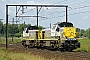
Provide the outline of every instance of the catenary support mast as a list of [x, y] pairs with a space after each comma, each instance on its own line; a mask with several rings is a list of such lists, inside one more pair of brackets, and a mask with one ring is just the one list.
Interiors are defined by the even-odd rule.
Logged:
[[[38, 25], [39, 21], [38, 23], [38, 17], [41, 17], [39, 16], [38, 16], [41, 9], [43, 7], [66, 7], [66, 23], [68, 19], [67, 18], [67, 7], [69, 6], [65, 5], [6, 5], [6, 50], [8, 47], [8, 9], [10, 6], [15, 7], [16, 7], [16, 16], [14, 17], [37, 17], [37, 28], [39, 24]], [[37, 9], [37, 15], [35, 16], [18, 16], [18, 11], [19, 13], [21, 6], [23, 10], [23, 7], [36, 7]], [[39, 11], [39, 8], [38, 7], [41, 7]], [[19, 7], [19, 8], [18, 9], [18, 7]], [[23, 11], [22, 10], [22, 12], [23, 12]], [[17, 19], [16, 18], [16, 20], [17, 20]]]

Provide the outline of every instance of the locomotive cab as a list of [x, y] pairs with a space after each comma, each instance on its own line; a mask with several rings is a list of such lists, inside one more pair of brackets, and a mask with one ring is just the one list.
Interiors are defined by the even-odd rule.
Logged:
[[72, 23], [68, 22], [63, 22], [57, 25], [59, 25], [60, 28], [61, 26], [60, 31], [62, 31], [61, 36], [63, 38], [62, 41], [64, 38], [64, 43], [61, 43], [64, 45], [62, 45], [65, 50], [70, 51], [74, 50], [75, 49], [80, 47], [80, 44], [76, 38], [76, 29], [73, 25]]
[[76, 29], [73, 25], [72, 23], [68, 22], [63, 22], [59, 23], [59, 22], [55, 24], [54, 24], [52, 29], [51, 32], [51, 36], [54, 37], [60, 37], [60, 41], [61, 47], [62, 48], [68, 51], [71, 51], [75, 49], [80, 47], [80, 44], [76, 38]]

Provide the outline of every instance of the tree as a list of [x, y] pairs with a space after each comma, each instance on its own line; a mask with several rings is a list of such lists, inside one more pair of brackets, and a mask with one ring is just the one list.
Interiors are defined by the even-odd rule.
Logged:
[[19, 33], [18, 24], [14, 24], [13, 26], [12, 24], [12, 29], [13, 29], [12, 31], [15, 35], [15, 33]]
[[8, 27], [8, 35], [9, 37], [12, 36], [12, 26], [9, 22]]
[[76, 28], [76, 37], [80, 37], [80, 28]]
[[43, 26], [39, 26], [38, 29], [40, 30], [44, 29]]
[[77, 32], [76, 36], [79, 37], [86, 36], [86, 31], [84, 29], [76, 28], [76, 32]]
[[4, 33], [3, 32], [3, 22], [0, 21], [0, 34]]
[[84, 29], [80, 29], [80, 36], [84, 36], [85, 32], [85, 30]]
[[24, 24], [20, 24], [18, 28], [19, 29], [19, 33], [21, 33], [22, 35], [24, 28]]
[[86, 35], [90, 40], [90, 29], [89, 27], [86, 31]]
[[76, 28], [76, 32], [80, 32], [80, 28]]

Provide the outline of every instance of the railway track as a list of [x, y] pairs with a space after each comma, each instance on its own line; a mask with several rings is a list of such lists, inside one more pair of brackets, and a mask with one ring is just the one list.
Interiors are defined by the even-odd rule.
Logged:
[[[9, 45], [8, 49], [19, 52], [23, 52], [21, 51], [28, 53], [29, 54], [38, 55], [44, 57], [45, 59], [48, 58], [49, 59], [54, 58], [56, 60], [56, 59], [59, 60], [57, 59], [62, 58], [66, 60], [90, 60], [90, 53], [84, 52], [67, 52], [53, 51], [45, 49], [41, 50], [42, 49], [32, 48], [25, 48], [20, 44], [22, 43], [19, 43], [15, 44]], [[0, 44], [0, 47], [5, 47], [5, 44]]]

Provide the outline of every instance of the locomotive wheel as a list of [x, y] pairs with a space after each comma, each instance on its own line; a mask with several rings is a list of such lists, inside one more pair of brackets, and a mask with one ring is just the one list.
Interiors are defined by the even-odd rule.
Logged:
[[32, 43], [27, 47], [32, 48], [36, 46]]
[[31, 43], [28, 47], [28, 48], [32, 48], [33, 47]]
[[60, 48], [60, 51], [63, 52], [66, 50], [64, 48]]
[[72, 52], [72, 49], [68, 48], [64, 50], [71, 52]]
[[41, 50], [43, 50], [45, 46], [44, 45], [42, 42], [40, 45]]

